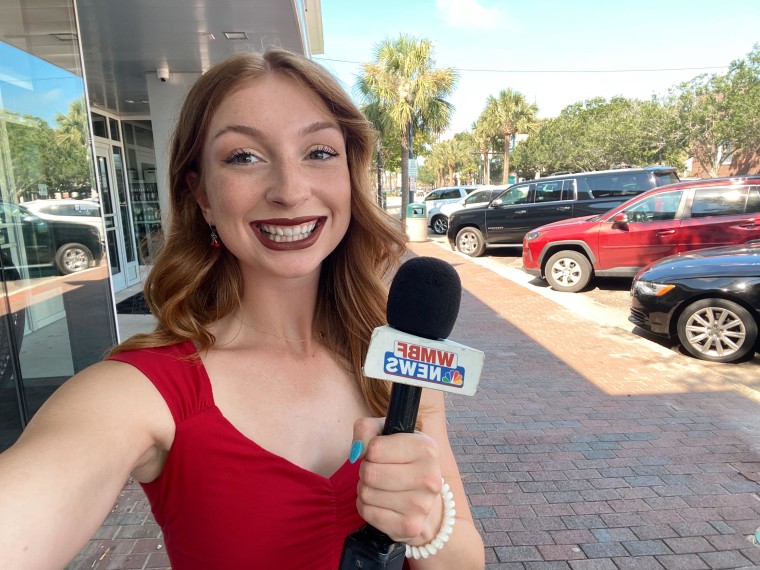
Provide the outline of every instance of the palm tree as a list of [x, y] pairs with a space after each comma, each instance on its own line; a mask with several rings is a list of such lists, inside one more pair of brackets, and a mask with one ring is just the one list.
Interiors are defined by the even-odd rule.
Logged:
[[536, 123], [537, 105], [528, 103], [521, 93], [509, 89], [501, 91], [497, 97], [489, 96], [482, 117], [491, 132], [502, 136], [504, 140], [504, 151], [503, 184], [508, 183], [509, 169], [509, 154], [511, 137], [519, 133], [526, 133], [532, 131]]
[[404, 220], [409, 199], [409, 174], [408, 159], [411, 142], [410, 125], [416, 124], [435, 132], [441, 132], [449, 125], [453, 108], [445, 99], [454, 89], [458, 74], [452, 69], [434, 69], [433, 46], [431, 41], [401, 34], [396, 40], [386, 39], [375, 47], [375, 62], [363, 65], [357, 83], [357, 90], [369, 105], [373, 105], [390, 120], [400, 132], [402, 151], [402, 202], [401, 215]]
[[59, 126], [56, 130], [55, 137], [56, 141], [63, 146], [77, 146], [82, 147], [86, 146], [87, 116], [84, 99], [76, 99], [69, 102], [69, 109], [67, 114], [58, 113], [55, 118]]
[[490, 153], [493, 135], [490, 131], [481, 116], [473, 125], [472, 130], [473, 140], [477, 147], [477, 151], [482, 155], [483, 165], [483, 177], [482, 182], [487, 185], [490, 184]]

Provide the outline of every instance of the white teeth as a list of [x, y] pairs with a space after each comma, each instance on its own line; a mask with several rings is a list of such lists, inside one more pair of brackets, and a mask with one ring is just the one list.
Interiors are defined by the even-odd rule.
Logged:
[[283, 226], [267, 224], [262, 224], [260, 227], [262, 232], [271, 240], [277, 242], [293, 242], [305, 239], [311, 234], [317, 225], [317, 220], [293, 226]]

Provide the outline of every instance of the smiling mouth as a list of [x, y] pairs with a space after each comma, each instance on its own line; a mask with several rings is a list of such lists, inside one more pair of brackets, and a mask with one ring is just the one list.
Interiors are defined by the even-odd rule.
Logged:
[[313, 220], [293, 225], [281, 225], [269, 223], [265, 223], [257, 224], [261, 236], [269, 240], [279, 243], [284, 243], [299, 242], [308, 239], [318, 226], [319, 220]]

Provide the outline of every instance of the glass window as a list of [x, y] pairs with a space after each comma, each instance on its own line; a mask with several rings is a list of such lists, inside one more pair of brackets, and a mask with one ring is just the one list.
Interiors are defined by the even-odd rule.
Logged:
[[440, 195], [440, 199], [451, 200], [455, 200], [461, 198], [461, 193], [459, 189], [453, 189], [445, 192]]
[[576, 198], [575, 189], [575, 179], [569, 179], [564, 181], [563, 185], [562, 196], [561, 200], [565, 201], [566, 200], [573, 200]]
[[523, 184], [514, 186], [503, 193], [500, 197], [502, 201], [502, 205], [511, 205], [528, 203], [529, 195], [530, 191], [535, 188], [535, 184]]
[[603, 175], [591, 175], [586, 177], [586, 181], [591, 191], [594, 198], [598, 198], [636, 194], [643, 190], [650, 189], [650, 184], [646, 173], [642, 171], [634, 172], [622, 171]]
[[675, 191], [656, 195], [640, 200], [623, 211], [628, 214], [629, 222], [634, 223], [673, 220], [677, 213], [683, 195], [683, 191]]
[[108, 126], [106, 117], [97, 113], [91, 113], [92, 119], [92, 124], [93, 132], [94, 136], [105, 138], [109, 138], [108, 131]]
[[753, 213], [760, 212], [760, 187], [756, 186], [749, 187], [748, 198], [745, 213]]
[[467, 197], [464, 201], [464, 204], [470, 204], [489, 201], [490, 191], [475, 191], [470, 194]]
[[743, 214], [745, 210], [745, 206], [747, 202], [748, 187], [724, 187], [722, 188], [699, 188], [695, 190], [691, 214], [691, 218], [699, 218], [717, 216], [726, 216]]
[[550, 182], [537, 182], [535, 185], [535, 202], [548, 202], [559, 201], [562, 195], [563, 180], [555, 180]]
[[[108, 269], [104, 261], [103, 229], [92, 179], [89, 120], [77, 42], [56, 42], [54, 55], [48, 42], [29, 41], [29, 30], [49, 27], [50, 9], [28, 10], [28, 3], [11, 1], [3, 5], [3, 27], [0, 34], [0, 150], [0, 265], [2, 280], [0, 291], [0, 449], [7, 447], [48, 396], [72, 375], [99, 360], [116, 341], [115, 324]], [[73, 2], [62, 1], [56, 5], [56, 31], [76, 33]]]
[[109, 118], [108, 120], [110, 133], [112, 140], [116, 141], [120, 141], [119, 130], [119, 124], [115, 119]]

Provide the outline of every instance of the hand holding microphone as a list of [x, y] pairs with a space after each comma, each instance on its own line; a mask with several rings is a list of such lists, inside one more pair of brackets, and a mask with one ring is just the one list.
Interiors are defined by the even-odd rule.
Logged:
[[[373, 440], [367, 459], [370, 463], [362, 468], [362, 483], [366, 497], [360, 499], [368, 517], [373, 518], [386, 529], [397, 528], [395, 534], [400, 540], [421, 527], [431, 512], [440, 484], [440, 469], [437, 459], [437, 447], [433, 439], [421, 433], [391, 441], [393, 434], [414, 432], [422, 387], [470, 395], [474, 394], [484, 359], [484, 353], [445, 339], [453, 329], [458, 313], [461, 297], [461, 282], [452, 266], [435, 258], [418, 257], [409, 260], [400, 267], [390, 287], [387, 310], [388, 326], [378, 327], [373, 333], [363, 371], [367, 376], [394, 381], [382, 435], [391, 436], [387, 441]], [[381, 568], [390, 570], [402, 568], [407, 548], [372, 526], [366, 525], [346, 538], [339, 570]], [[440, 530], [445, 531], [448, 523], [444, 519]], [[368, 428], [358, 421], [359, 430]], [[375, 503], [383, 504], [382, 508], [373, 508]], [[413, 480], [427, 481], [421, 486]]]

